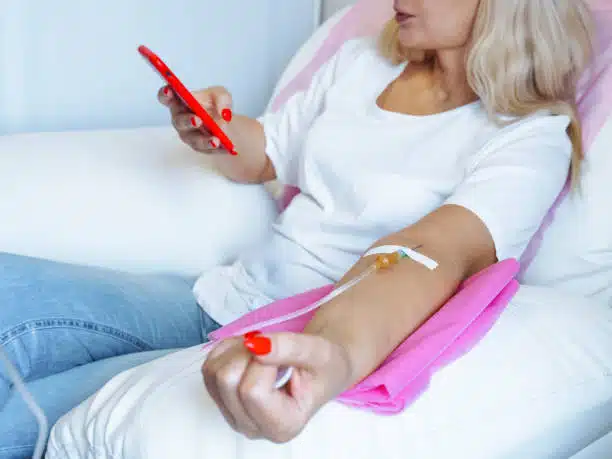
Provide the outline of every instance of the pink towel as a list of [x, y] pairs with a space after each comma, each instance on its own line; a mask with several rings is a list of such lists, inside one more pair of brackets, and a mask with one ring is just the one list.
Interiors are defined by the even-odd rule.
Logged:
[[[411, 335], [369, 376], [339, 397], [339, 401], [348, 405], [370, 410], [379, 414], [395, 414], [401, 412], [426, 389], [433, 373], [466, 353], [486, 335], [518, 289], [518, 284], [514, 279], [520, 267], [516, 260], [510, 259], [494, 265], [464, 282], [452, 298], [415, 332]], [[233, 336], [240, 330], [254, 324], [290, 313], [319, 300], [329, 293], [334, 287], [330, 285], [289, 298], [277, 301], [248, 314], [210, 334], [213, 342]], [[312, 313], [260, 330], [267, 333], [283, 331], [301, 332], [313, 316]]]

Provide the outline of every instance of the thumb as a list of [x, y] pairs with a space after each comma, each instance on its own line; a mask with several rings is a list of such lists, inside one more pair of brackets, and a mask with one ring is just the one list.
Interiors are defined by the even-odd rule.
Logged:
[[233, 116], [232, 109], [233, 102], [231, 94], [225, 88], [221, 87], [215, 87], [211, 89], [211, 96], [214, 113], [213, 117], [214, 116], [220, 118], [226, 122], [230, 122]]
[[[264, 335], [260, 334], [245, 339], [245, 345], [254, 355], [259, 362], [266, 365], [298, 367], [309, 371], [316, 372], [326, 367], [333, 357], [333, 349], [335, 345], [323, 338], [315, 335], [292, 333], [273, 333]], [[265, 352], [258, 352], [261, 348]]]

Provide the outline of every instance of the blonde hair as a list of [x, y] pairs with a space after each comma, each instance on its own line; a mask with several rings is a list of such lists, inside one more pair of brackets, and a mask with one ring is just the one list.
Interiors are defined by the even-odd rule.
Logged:
[[[571, 179], [574, 185], [578, 182], [581, 162], [584, 156], [581, 125], [576, 106], [576, 90], [580, 75], [588, 64], [592, 49], [592, 20], [589, 9], [583, 0], [481, 0], [475, 19], [466, 65], [469, 85], [480, 98], [491, 119], [500, 122], [499, 114], [522, 118], [541, 110], [547, 110], [555, 114], [566, 115], [572, 119], [567, 131], [573, 146]], [[399, 26], [393, 18], [386, 26], [380, 38], [380, 52], [396, 65], [409, 60], [414, 56], [414, 52], [402, 48], [398, 38]]]

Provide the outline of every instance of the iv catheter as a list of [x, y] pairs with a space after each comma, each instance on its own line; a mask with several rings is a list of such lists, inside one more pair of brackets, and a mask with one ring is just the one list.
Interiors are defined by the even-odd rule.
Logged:
[[[323, 305], [331, 301], [373, 274], [390, 269], [397, 264], [404, 258], [409, 258], [423, 265], [430, 270], [436, 270], [438, 263], [426, 256], [410, 248], [399, 246], [383, 246], [372, 249], [363, 256], [376, 255], [376, 259], [364, 272], [337, 288], [321, 299], [312, 304], [293, 312], [275, 318], [250, 325], [236, 332], [234, 336], [241, 336], [253, 331], [258, 330], [291, 320], [309, 313], [319, 308]], [[293, 372], [293, 367], [284, 367], [279, 369], [274, 387], [277, 389], [283, 388], [290, 380]]]

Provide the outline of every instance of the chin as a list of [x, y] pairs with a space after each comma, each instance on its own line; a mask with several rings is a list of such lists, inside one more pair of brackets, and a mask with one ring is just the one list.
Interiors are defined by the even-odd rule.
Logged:
[[409, 48], [421, 48], [423, 44], [423, 40], [419, 39], [419, 35], [416, 31], [406, 27], [400, 27], [398, 34], [398, 39], [402, 47]]

